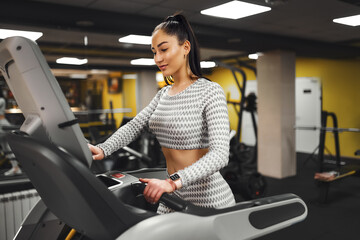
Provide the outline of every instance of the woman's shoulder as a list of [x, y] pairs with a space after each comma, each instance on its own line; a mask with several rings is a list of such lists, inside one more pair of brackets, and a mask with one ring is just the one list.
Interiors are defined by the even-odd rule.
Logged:
[[199, 87], [203, 89], [204, 93], [209, 94], [213, 94], [215, 90], [215, 92], [219, 91], [223, 91], [223, 88], [217, 83], [212, 81], [205, 78], [200, 78], [196, 81], [199, 81]]
[[156, 95], [156, 96], [161, 97], [171, 86], [172, 85], [167, 85], [159, 89]]

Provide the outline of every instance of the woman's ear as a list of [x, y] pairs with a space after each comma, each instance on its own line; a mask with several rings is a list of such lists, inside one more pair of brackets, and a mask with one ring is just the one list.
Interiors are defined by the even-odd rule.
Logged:
[[188, 55], [191, 49], [191, 43], [187, 40], [186, 40], [183, 45], [184, 49], [186, 55]]

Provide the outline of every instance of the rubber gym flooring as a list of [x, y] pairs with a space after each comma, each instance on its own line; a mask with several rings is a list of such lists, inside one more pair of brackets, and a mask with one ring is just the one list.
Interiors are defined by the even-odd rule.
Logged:
[[308, 216], [304, 221], [281, 230], [256, 239], [258, 240], [351, 240], [355, 240], [360, 239], [360, 176], [351, 176], [330, 185], [327, 201], [324, 203], [320, 203], [318, 198], [319, 194], [318, 188], [313, 179], [317, 165], [315, 160], [306, 160], [309, 155], [305, 154], [297, 153], [297, 176], [293, 177], [289, 177], [281, 180], [271, 178], [267, 178], [268, 185], [267, 194], [269, 196], [285, 193], [294, 193], [303, 199], [307, 205], [308, 209]]

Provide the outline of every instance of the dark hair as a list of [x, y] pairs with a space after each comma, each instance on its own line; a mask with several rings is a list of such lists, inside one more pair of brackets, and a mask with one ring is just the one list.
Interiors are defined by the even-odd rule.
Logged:
[[[189, 54], [189, 65], [192, 73], [197, 77], [202, 77], [201, 69], [200, 64], [200, 56], [198, 43], [193, 31], [189, 23], [183, 14], [175, 14], [168, 17], [154, 29], [153, 33], [159, 30], [162, 30], [169, 35], [177, 37], [180, 44], [183, 44], [187, 39], [190, 43], [191, 47]], [[165, 80], [167, 84], [169, 83]]]

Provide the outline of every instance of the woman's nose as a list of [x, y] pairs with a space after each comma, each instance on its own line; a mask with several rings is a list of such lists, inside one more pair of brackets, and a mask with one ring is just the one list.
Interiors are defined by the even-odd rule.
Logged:
[[160, 63], [163, 59], [161, 55], [162, 54], [156, 54], [154, 57], [155, 64], [156, 63]]

